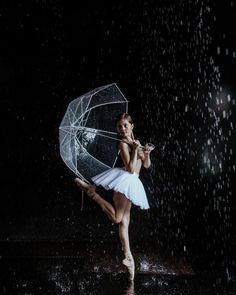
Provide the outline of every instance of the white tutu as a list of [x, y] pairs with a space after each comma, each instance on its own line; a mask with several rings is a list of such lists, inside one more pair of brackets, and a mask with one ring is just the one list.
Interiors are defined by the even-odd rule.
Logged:
[[93, 177], [92, 176], [92, 180], [97, 186], [99, 185], [103, 186], [106, 190], [110, 189], [123, 194], [134, 204], [138, 206], [142, 209], [150, 209], [147, 198], [142, 182], [141, 182], [137, 173], [131, 173], [121, 168], [111, 168]]

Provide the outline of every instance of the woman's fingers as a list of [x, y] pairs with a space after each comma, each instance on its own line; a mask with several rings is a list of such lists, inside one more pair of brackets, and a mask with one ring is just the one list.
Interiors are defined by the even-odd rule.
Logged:
[[149, 145], [147, 143], [144, 147], [144, 152], [146, 153], [150, 153], [151, 151], [151, 149]]
[[137, 148], [141, 145], [140, 144], [138, 141], [134, 140], [132, 144], [133, 146], [133, 148]]

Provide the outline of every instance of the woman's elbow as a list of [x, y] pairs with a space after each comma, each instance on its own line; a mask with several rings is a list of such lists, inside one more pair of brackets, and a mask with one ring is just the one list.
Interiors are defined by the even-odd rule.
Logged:
[[149, 169], [151, 165], [152, 164], [143, 164], [144, 168]]
[[131, 165], [130, 165], [127, 167], [128, 169], [127, 168], [128, 172], [133, 173], [135, 172], [135, 170], [133, 166]]

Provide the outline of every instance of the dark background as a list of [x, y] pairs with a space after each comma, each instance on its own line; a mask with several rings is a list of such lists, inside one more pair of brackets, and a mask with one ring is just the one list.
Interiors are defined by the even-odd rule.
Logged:
[[234, 268], [235, 224], [233, 218], [235, 211], [235, 169], [236, 136], [235, 132], [236, 54], [236, 31], [235, 27], [236, 8], [233, 1], [128, 1], [124, 2], [85, 1], [80, 5], [74, 6], [68, 1], [35, 1], [2, 1], [0, 18], [1, 26], [0, 60], [1, 106], [1, 203], [0, 210], [2, 242], [27, 241], [68, 241], [118, 239], [117, 230], [103, 215], [98, 207], [85, 197], [84, 201], [73, 182], [74, 175], [64, 164], [59, 153], [58, 127], [70, 101], [96, 87], [116, 82], [129, 101], [129, 111], [134, 118], [136, 135], [143, 143], [151, 141], [157, 146], [152, 155], [153, 165], [149, 171], [143, 171], [141, 178], [146, 188], [151, 207], [148, 213], [133, 207], [130, 231], [132, 245], [145, 242], [170, 255], [186, 255], [197, 265], [212, 270], [217, 266], [225, 272]]

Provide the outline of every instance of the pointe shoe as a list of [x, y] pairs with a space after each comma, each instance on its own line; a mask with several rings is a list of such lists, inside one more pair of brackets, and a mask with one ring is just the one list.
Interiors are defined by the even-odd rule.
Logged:
[[77, 178], [74, 179], [74, 181], [78, 187], [82, 190], [89, 196], [93, 199], [95, 198], [95, 194], [96, 186], [91, 184], [89, 184], [77, 177]]
[[132, 281], [134, 280], [135, 270], [135, 266], [133, 257], [131, 253], [130, 253], [126, 255], [124, 260], [122, 261], [123, 265], [125, 265], [127, 267], [129, 275], [129, 280]]

